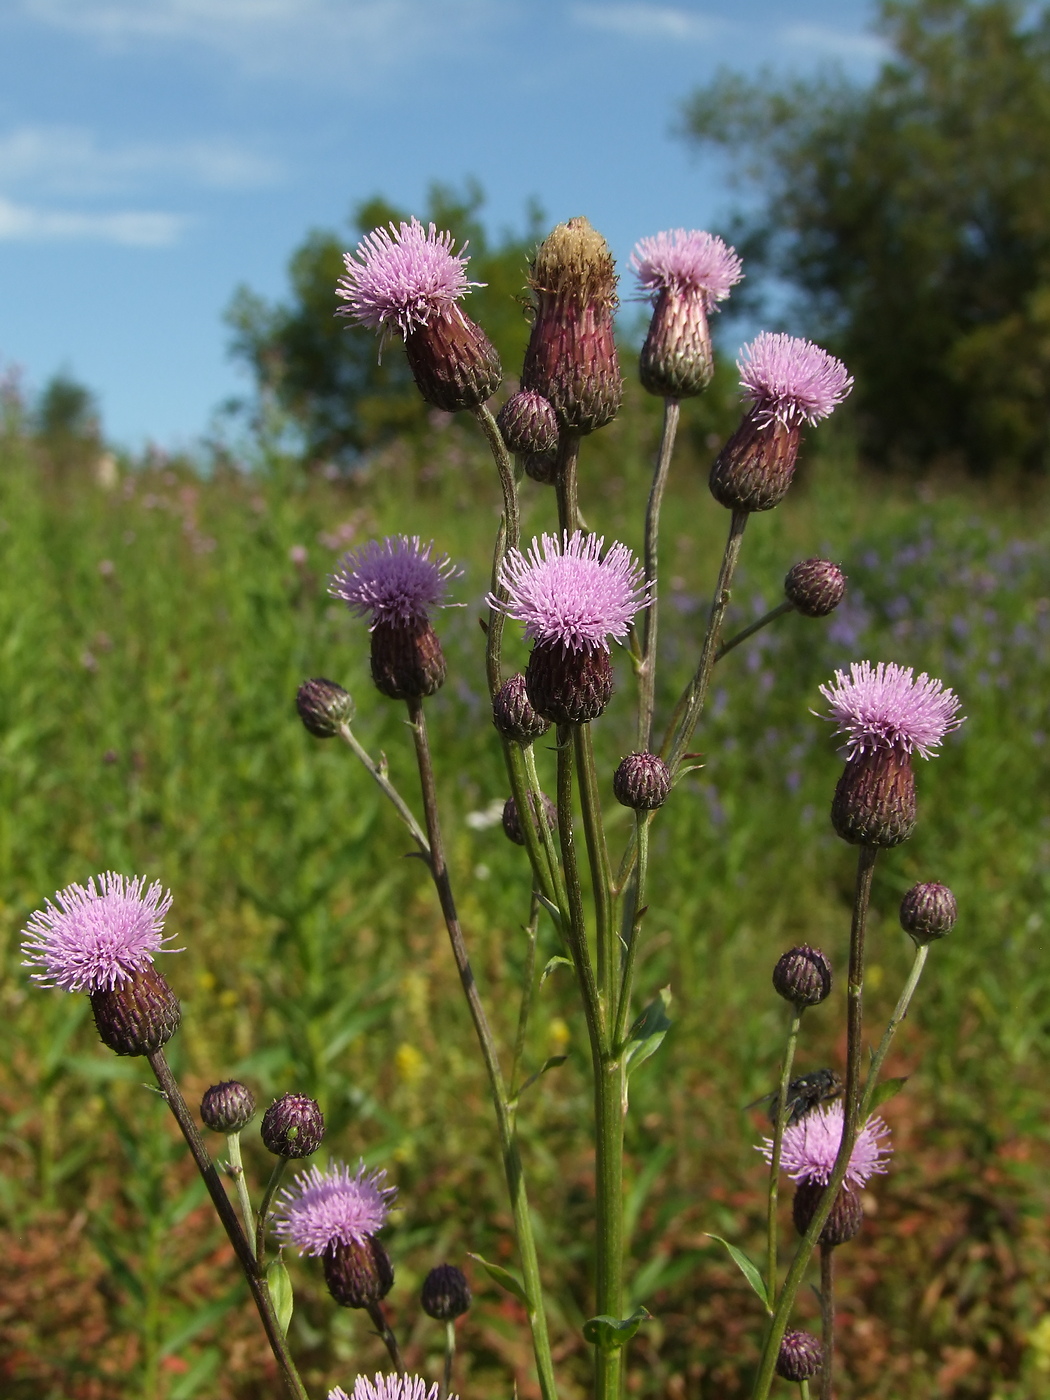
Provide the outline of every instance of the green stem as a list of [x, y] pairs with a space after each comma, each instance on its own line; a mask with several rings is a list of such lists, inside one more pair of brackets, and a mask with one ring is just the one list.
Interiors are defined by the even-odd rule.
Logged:
[[429, 860], [430, 849], [428, 840], [412, 812], [389, 779], [385, 760], [377, 764], [362, 746], [352, 731], [348, 723], [343, 722], [339, 727], [339, 735], [349, 746], [393, 805], [419, 847], [421, 854]]
[[451, 1383], [456, 1344], [455, 1325], [454, 1320], [447, 1320], [445, 1324], [445, 1331], [446, 1335], [444, 1369], [443, 1400], [451, 1395]]
[[526, 958], [517, 1028], [509, 1078], [510, 1092], [512, 1101], [516, 1098], [518, 1090], [517, 1082], [519, 1070], [523, 1056], [534, 993], [536, 950], [540, 909], [540, 904], [534, 889], [532, 897], [529, 922], [526, 931], [527, 941]]
[[863, 1124], [870, 1113], [872, 1100], [877, 1084], [877, 1080], [896, 1031], [906, 1015], [912, 998], [923, 971], [929, 950], [929, 945], [925, 944], [918, 947], [904, 988], [870, 1065], [858, 1116], [858, 1123]]
[[610, 886], [611, 874], [595, 766], [592, 737], [589, 724], [573, 725], [573, 743], [585, 838], [588, 854], [596, 921], [598, 991], [603, 1002], [606, 1022], [611, 1025], [615, 1022], [620, 959]]
[[264, 1268], [266, 1251], [266, 1237], [273, 1198], [283, 1178], [289, 1160], [280, 1156], [276, 1161], [267, 1184], [260, 1206], [256, 1227], [255, 1244], [255, 1252], [260, 1271]]
[[794, 605], [788, 601], [784, 601], [775, 608], [769, 611], [749, 626], [742, 630], [720, 646], [715, 656], [715, 662], [719, 661], [728, 653], [757, 632], [785, 614], [795, 610]]
[[[545, 820], [538, 820], [539, 839], [542, 846], [554, 902], [561, 913], [563, 927], [567, 923], [568, 898], [563, 875], [553, 832]], [[530, 744], [521, 749], [528, 789], [532, 796], [537, 814], [543, 812], [542, 794], [535, 759], [534, 747]]]
[[[624, 1258], [622, 1169], [624, 1125], [624, 1068], [622, 1055], [610, 1054], [595, 1063], [597, 1241], [596, 1262], [596, 1314], [619, 1319], [623, 1318], [623, 1266]], [[619, 1400], [622, 1388], [626, 1346], [606, 1351], [599, 1345], [596, 1349], [596, 1400]]]
[[[503, 518], [497, 536], [492, 565], [491, 588], [494, 596], [505, 601], [506, 591], [499, 582], [501, 566], [507, 551], [518, 546], [520, 537], [520, 518], [517, 483], [513, 461], [507, 449], [495, 419], [487, 406], [482, 405], [473, 412], [486, 438], [498, 471], [503, 495]], [[487, 624], [486, 667], [490, 694], [494, 696], [501, 683], [501, 652], [505, 615], [497, 608], [490, 608]]]
[[641, 658], [637, 668], [639, 679], [639, 709], [638, 742], [640, 751], [648, 751], [651, 743], [655, 700], [655, 678], [658, 626], [658, 603], [657, 592], [660, 513], [680, 417], [680, 403], [669, 397], [664, 402], [663, 426], [646, 513], [644, 563], [645, 577], [650, 586], [650, 602], [642, 621]]
[[796, 1008], [793, 1015], [781, 1073], [777, 1099], [767, 1207], [767, 1296], [769, 1300], [768, 1312], [772, 1313], [776, 1297], [778, 1240], [777, 1215], [779, 1188], [779, 1173], [786, 1115], [787, 1096], [793, 1062], [800, 1028], [803, 1008]]
[[810, 1390], [808, 1380], [804, 1379], [799, 1382], [799, 1392], [800, 1400], [810, 1400]]
[[235, 1211], [161, 1049], [148, 1053], [147, 1058], [161, 1091], [183, 1135], [244, 1273], [268, 1340], [289, 1394], [296, 1400], [310, 1400], [290, 1354], [285, 1336], [276, 1317], [265, 1280], [259, 1273], [255, 1257]]
[[227, 1147], [229, 1155], [229, 1173], [235, 1181], [242, 1220], [246, 1237], [251, 1245], [255, 1237], [255, 1221], [243, 1165], [240, 1137], [240, 1130], [227, 1134]]
[[835, 1335], [834, 1246], [822, 1243], [820, 1249], [821, 1282], [820, 1289], [823, 1358], [821, 1371], [820, 1400], [833, 1400], [833, 1384]]
[[622, 928], [622, 936], [625, 948], [622, 975], [612, 1047], [615, 1053], [621, 1053], [630, 1015], [630, 1009], [639, 940], [641, 918], [645, 911], [645, 905], [649, 848], [648, 831], [653, 812], [636, 811], [636, 829], [637, 855], [636, 876], [625, 901]]
[[559, 436], [558, 455], [555, 478], [557, 494], [560, 531], [571, 536], [578, 529], [582, 527], [579, 511], [577, 481], [577, 470], [580, 442], [580, 433], [570, 429], [561, 429]]
[[421, 699], [410, 699], [407, 703], [418, 767], [429, 843], [428, 863], [446, 926], [455, 961], [489, 1079], [513, 1215], [525, 1291], [528, 1299], [527, 1310], [541, 1392], [545, 1400], [555, 1400], [557, 1391], [544, 1308], [538, 1262], [522, 1163], [495, 1041], [473, 975], [445, 861], [434, 772], [429, 747], [424, 711]]
[[399, 1376], [405, 1376], [405, 1367], [396, 1337], [390, 1326], [381, 1302], [376, 1302], [367, 1305], [367, 1312], [377, 1332], [385, 1346], [396, 1371]]
[[583, 901], [576, 855], [573, 824], [572, 787], [573, 761], [573, 725], [559, 725], [557, 751], [558, 785], [557, 797], [559, 836], [566, 887], [568, 920], [567, 937], [576, 972], [596, 1075], [605, 1049], [605, 1024], [588, 945]]

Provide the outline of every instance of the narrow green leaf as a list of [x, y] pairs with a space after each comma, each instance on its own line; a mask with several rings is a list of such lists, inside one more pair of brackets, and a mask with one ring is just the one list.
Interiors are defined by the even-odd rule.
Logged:
[[541, 985], [558, 967], [563, 965], [571, 968], [573, 965], [570, 959], [563, 956], [558, 955], [550, 958], [543, 970], [540, 981]]
[[873, 1095], [871, 1105], [871, 1111], [875, 1112], [879, 1107], [897, 1094], [907, 1083], [909, 1076], [888, 1079], [878, 1084]]
[[589, 1319], [583, 1326], [583, 1335], [588, 1342], [604, 1351], [612, 1351], [623, 1347], [636, 1333], [641, 1323], [653, 1316], [643, 1307], [638, 1307], [630, 1317], [620, 1320], [608, 1315], [602, 1315]]
[[762, 1302], [764, 1306], [769, 1307], [770, 1303], [767, 1293], [765, 1283], [759, 1270], [742, 1251], [721, 1237], [708, 1233], [707, 1237], [712, 1239], [723, 1245], [739, 1268], [750, 1285]]
[[528, 1307], [529, 1301], [523, 1285], [513, 1273], [499, 1265], [485, 1260], [482, 1256], [468, 1252], [469, 1256], [480, 1264], [494, 1281]]
[[517, 1098], [551, 1069], [558, 1067], [569, 1058], [565, 1055], [551, 1056], [545, 1061], [541, 1068], [530, 1076], [522, 1085], [518, 1092]]
[[294, 1304], [292, 1283], [287, 1269], [280, 1257], [272, 1260], [266, 1269], [266, 1281], [277, 1319], [283, 1333], [287, 1335]]
[[625, 1053], [625, 1063], [630, 1073], [658, 1050], [672, 1023], [667, 1013], [672, 999], [670, 988], [665, 986], [659, 993], [657, 997], [645, 1007], [633, 1024], [628, 1035]]

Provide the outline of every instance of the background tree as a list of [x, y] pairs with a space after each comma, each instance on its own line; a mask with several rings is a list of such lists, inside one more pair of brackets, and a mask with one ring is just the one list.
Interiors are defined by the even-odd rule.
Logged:
[[891, 53], [869, 87], [830, 77], [778, 83], [767, 75], [755, 83], [725, 71], [688, 101], [684, 127], [690, 140], [730, 151], [738, 179], [758, 193], [757, 206], [739, 216], [738, 245], [749, 251], [748, 270], [763, 269], [796, 289], [807, 328], [844, 358], [858, 379], [854, 402], [863, 448], [879, 462], [961, 460], [979, 473], [1020, 466], [1045, 470], [1050, 464], [1050, 22], [1046, 8], [997, 0], [882, 0], [879, 25]]
[[[226, 315], [234, 331], [232, 353], [249, 365], [260, 397], [269, 399], [290, 417], [308, 460], [349, 461], [396, 433], [423, 429], [429, 411], [417, 392], [400, 345], [392, 342], [379, 357], [375, 333], [337, 317], [336, 281], [344, 272], [343, 256], [372, 228], [409, 218], [409, 214], [376, 197], [355, 206], [348, 235], [324, 230], [311, 231], [289, 260], [290, 301], [272, 305], [246, 287], [238, 288]], [[535, 206], [528, 207], [526, 231], [492, 237], [478, 215], [484, 199], [480, 186], [471, 182], [462, 194], [440, 183], [431, 187], [422, 220], [452, 231], [458, 242], [469, 241], [469, 278], [487, 284], [471, 293], [466, 310], [483, 326], [499, 350], [508, 377], [519, 371], [529, 331], [522, 308], [527, 267], [541, 233], [542, 215]]]

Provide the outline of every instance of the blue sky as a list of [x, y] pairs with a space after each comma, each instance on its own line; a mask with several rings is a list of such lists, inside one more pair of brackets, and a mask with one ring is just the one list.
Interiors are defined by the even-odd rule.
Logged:
[[342, 227], [354, 203], [377, 192], [408, 209], [419, 208], [430, 181], [481, 180], [493, 226], [521, 226], [527, 199], [536, 196], [552, 223], [582, 212], [607, 236], [621, 262], [638, 238], [663, 228], [714, 224], [733, 199], [715, 163], [701, 163], [673, 131], [682, 98], [720, 67], [806, 72], [833, 62], [860, 79], [874, 73], [882, 51], [871, 31], [872, 0], [713, 0], [667, 4], [561, 0], [3, 0], [0, 4], [0, 365], [21, 364], [32, 390], [62, 367], [98, 393], [107, 435], [128, 447], [189, 445], [224, 398], [248, 390], [247, 378], [229, 358], [222, 311], [240, 281], [271, 298], [283, 294], [287, 258], [309, 227]]

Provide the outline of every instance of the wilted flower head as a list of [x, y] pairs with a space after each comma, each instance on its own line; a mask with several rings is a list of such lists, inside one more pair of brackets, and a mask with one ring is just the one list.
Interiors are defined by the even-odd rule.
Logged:
[[743, 275], [739, 255], [720, 238], [707, 232], [680, 228], [641, 239], [636, 245], [631, 257], [631, 265], [636, 274], [641, 292], [654, 295], [665, 290], [682, 293], [702, 293], [705, 310], [710, 311], [718, 301], [724, 300]]
[[743, 346], [738, 364], [744, 393], [761, 416], [793, 427], [805, 422], [813, 424], [828, 416], [852, 389], [853, 380], [842, 363], [826, 351], [806, 340], [779, 333], [762, 332], [750, 344]]
[[43, 970], [33, 974], [34, 982], [72, 992], [113, 990], [147, 967], [169, 939], [161, 936], [164, 918], [171, 906], [171, 895], [156, 881], [145, 890], [143, 876], [128, 880], [113, 871], [91, 877], [86, 887], [73, 883], [56, 894], [54, 904], [47, 900], [44, 909], [35, 912], [23, 931], [24, 966], [38, 966]]
[[438, 232], [433, 222], [426, 231], [415, 217], [409, 223], [375, 229], [362, 240], [354, 254], [343, 254], [347, 274], [337, 282], [337, 295], [348, 304], [337, 312], [373, 330], [396, 331], [404, 338], [436, 317], [448, 320], [454, 315], [457, 302], [476, 284], [466, 279], [465, 243], [458, 253], [453, 251], [454, 240], [451, 232]]
[[[815, 1109], [784, 1131], [780, 1166], [795, 1182], [810, 1182], [826, 1185], [831, 1175], [842, 1138], [845, 1110], [840, 1102]], [[890, 1131], [882, 1117], [869, 1117], [858, 1133], [846, 1173], [845, 1182], [856, 1187], [863, 1187], [873, 1175], [886, 1173], [891, 1149], [886, 1141]], [[772, 1159], [773, 1141], [765, 1138], [758, 1150], [769, 1163]]]
[[608, 638], [624, 639], [636, 611], [649, 605], [649, 586], [642, 581], [642, 569], [626, 545], [614, 542], [602, 558], [604, 538], [576, 531], [571, 536], [544, 534], [540, 540], [534, 539], [526, 554], [517, 549], [509, 550], [501, 566], [499, 581], [510, 595], [506, 603], [490, 595], [487, 602], [525, 625], [525, 637], [542, 642], [557, 642], [570, 651], [609, 651]]
[[371, 628], [380, 623], [407, 625], [425, 620], [430, 608], [443, 605], [447, 580], [461, 573], [445, 553], [432, 559], [433, 541], [423, 546], [419, 536], [398, 535], [367, 543], [360, 550], [344, 555], [341, 568], [329, 580], [329, 594], [345, 601], [357, 616], [371, 615]]
[[[437, 1400], [439, 1386], [436, 1382], [428, 1388], [425, 1380], [417, 1375], [376, 1374], [373, 1382], [363, 1376], [357, 1377], [352, 1394], [348, 1396], [339, 1386], [329, 1392], [328, 1400]], [[459, 1396], [451, 1396], [448, 1400], [459, 1400]]]
[[322, 1255], [333, 1241], [346, 1245], [362, 1242], [382, 1228], [386, 1221], [390, 1202], [397, 1189], [383, 1185], [386, 1174], [383, 1170], [369, 1172], [361, 1161], [355, 1174], [344, 1164], [335, 1163], [325, 1172], [313, 1167], [296, 1175], [292, 1186], [280, 1192], [274, 1216], [276, 1233], [282, 1240], [295, 1246], [301, 1254]]
[[914, 751], [929, 759], [946, 734], [960, 726], [964, 718], [957, 715], [961, 701], [940, 680], [929, 677], [925, 672], [915, 679], [912, 668], [880, 662], [873, 668], [869, 660], [851, 664], [849, 675], [837, 670], [833, 683], [819, 688], [831, 707], [831, 714], [822, 716], [838, 724], [836, 732], [846, 736], [846, 760], [882, 749], [908, 754]]

